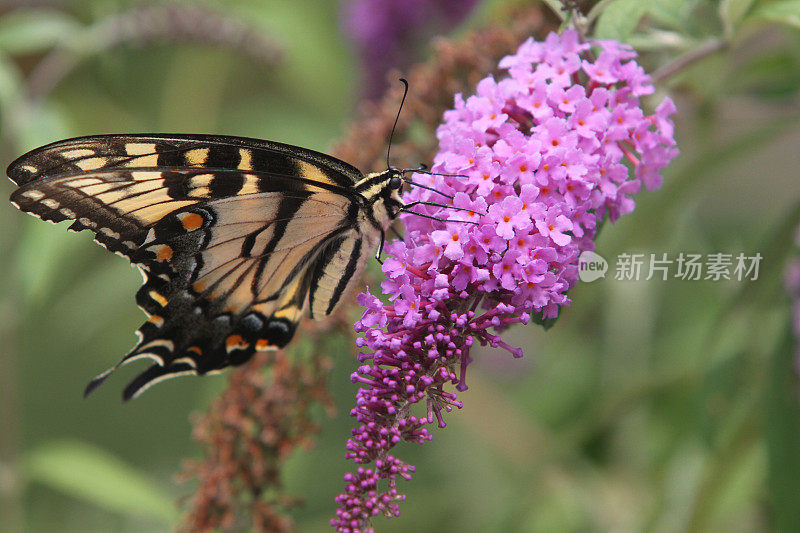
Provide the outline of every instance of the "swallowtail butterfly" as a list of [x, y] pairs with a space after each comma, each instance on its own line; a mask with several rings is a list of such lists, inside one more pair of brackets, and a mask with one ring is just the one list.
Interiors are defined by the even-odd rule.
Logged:
[[144, 282], [135, 298], [148, 317], [138, 332], [139, 342], [118, 364], [94, 378], [85, 389], [88, 395], [117, 367], [146, 357], [155, 362], [128, 385], [122, 397], [132, 399], [157, 382], [181, 375], [210, 373], [247, 361], [255, 351], [284, 347], [290, 340], [305, 309], [316, 319], [330, 314], [356, 280], [394, 218], [404, 206], [400, 197], [404, 171], [391, 167], [382, 172], [364, 175], [356, 168], [333, 157], [307, 149], [274, 142], [229, 136], [141, 134], [88, 136], [60, 141], [35, 149], [12, 162], [6, 173], [18, 187], [10, 201], [21, 210], [53, 223], [72, 219], [71, 231], [92, 230], [99, 245], [128, 258], [143, 274]]
[[328, 316], [358, 279], [373, 249], [380, 257], [385, 232], [399, 213], [420, 204], [459, 209], [453, 206], [421, 201], [404, 205], [400, 195], [404, 182], [427, 188], [404, 177], [407, 172], [426, 170], [390, 167], [388, 150], [386, 171], [367, 174], [332, 156], [282, 143], [231, 136], [167, 134], [91, 135], [56, 142], [30, 151], [10, 164], [6, 173], [18, 187], [10, 201], [22, 211], [53, 223], [71, 219], [70, 231], [92, 230], [98, 244], [129, 259], [142, 273], [144, 282], [135, 299], [148, 318], [137, 332], [139, 341], [119, 363], [92, 379], [83, 393], [87, 396], [118, 367], [147, 357], [155, 362], [124, 388], [123, 399], [134, 398], [159, 381], [187, 374], [209, 374], [248, 361], [254, 352], [281, 348], [290, 341], [306, 309], [313, 319]]

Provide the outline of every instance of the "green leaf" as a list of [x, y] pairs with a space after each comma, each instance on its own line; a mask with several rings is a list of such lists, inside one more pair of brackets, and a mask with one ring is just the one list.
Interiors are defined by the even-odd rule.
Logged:
[[634, 31], [640, 20], [648, 10], [653, 0], [616, 0], [605, 8], [599, 16], [597, 22], [594, 33], [594, 37], [602, 39], [616, 39], [620, 41], [625, 41]]
[[674, 30], [680, 29], [685, 30], [685, 13], [687, 9], [687, 4], [694, 3], [683, 0], [659, 0], [661, 1], [652, 3], [648, 11], [648, 18], [653, 20], [660, 26], [665, 26]]
[[731, 36], [735, 31], [740, 23], [751, 10], [757, 0], [723, 0], [720, 4], [719, 9], [720, 17], [725, 25], [726, 31]]
[[163, 492], [158, 485], [144, 477], [139, 471], [103, 450], [82, 442], [65, 440], [48, 443], [37, 448], [29, 453], [24, 464], [28, 481], [37, 482], [110, 511], [139, 517], [143, 516], [158, 519], [166, 524], [174, 523], [177, 513], [171, 502], [172, 498]]
[[81, 26], [76, 20], [62, 11], [47, 9], [37, 9], [11, 12], [0, 19], [0, 51], [12, 54], [24, 54], [39, 53], [71, 39], [80, 32]]
[[800, 90], [800, 61], [795, 53], [785, 50], [777, 50], [771, 53], [765, 53], [744, 64], [737, 72], [731, 87], [735, 93], [744, 92], [762, 98], [793, 98]]
[[547, 5], [550, 9], [559, 19], [564, 20], [564, 16], [563, 5], [559, 0], [543, 0], [543, 3]]
[[792, 334], [791, 327], [787, 327], [784, 340], [773, 354], [770, 363], [769, 383], [766, 388], [766, 407], [765, 432], [769, 465], [768, 472], [768, 488], [771, 493], [772, 511], [775, 531], [784, 532], [795, 531], [800, 521], [800, 492], [797, 488], [797, 481], [800, 477], [800, 456], [797, 452], [800, 448], [800, 407], [798, 382], [795, 367], [797, 341]]
[[780, 1], [765, 3], [753, 12], [752, 18], [766, 21], [789, 25], [800, 30], [800, 0], [783, 0]]
[[22, 85], [22, 76], [18, 68], [9, 57], [0, 53], [0, 110], [6, 111], [15, 101]]

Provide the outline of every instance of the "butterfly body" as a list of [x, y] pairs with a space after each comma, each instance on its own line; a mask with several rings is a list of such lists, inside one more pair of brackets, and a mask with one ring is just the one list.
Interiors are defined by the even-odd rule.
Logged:
[[313, 319], [329, 315], [354, 283], [403, 204], [400, 198], [402, 175], [397, 168], [366, 175], [344, 162], [321, 153], [281, 143], [227, 136], [145, 134], [92, 136], [56, 142], [23, 155], [9, 166], [7, 174], [19, 186], [10, 200], [23, 211], [54, 223], [71, 220], [70, 231], [92, 230], [99, 244], [126, 257], [141, 270], [145, 281], [135, 299], [149, 317], [138, 331], [140, 341], [119, 363], [90, 382], [86, 392], [92, 392], [117, 366], [148, 357], [155, 362], [125, 389], [124, 398], [133, 398], [158, 381], [184, 374], [208, 374], [247, 361], [255, 351], [284, 347], [291, 339], [302, 315], [307, 311]]

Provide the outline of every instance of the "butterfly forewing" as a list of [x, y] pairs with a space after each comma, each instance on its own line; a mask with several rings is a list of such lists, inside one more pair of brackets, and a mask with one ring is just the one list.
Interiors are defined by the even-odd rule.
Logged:
[[[308, 299], [314, 318], [329, 314], [364, 264], [377, 239], [377, 229], [366, 223], [365, 211], [375, 203], [356, 192], [355, 184], [364, 178], [356, 168], [324, 154], [284, 144], [235, 137], [163, 135], [89, 136], [58, 142], [32, 151], [11, 164], [7, 174], [19, 186], [10, 199], [22, 210], [49, 221], [73, 220], [70, 230], [91, 229], [99, 243], [126, 256], [143, 270], [145, 282], [137, 294], [137, 302], [149, 317], [139, 331], [140, 341], [120, 364], [148, 357], [156, 362], [127, 387], [123, 396], [131, 398], [163, 379], [189, 373], [206, 373], [246, 361], [254, 351], [283, 346], [290, 340]], [[103, 381], [110, 370], [89, 383], [87, 394]]]
[[318, 152], [276, 142], [237, 137], [208, 135], [135, 134], [131, 135], [103, 135], [82, 137], [60, 141], [36, 149], [15, 160], [7, 170], [9, 177], [20, 186], [33, 180], [48, 176], [83, 173], [99, 169], [150, 168], [173, 168], [196, 167], [262, 171], [277, 175], [283, 175], [348, 188], [362, 176], [359, 170], [335, 158]]
[[258, 192], [259, 187], [282, 191], [312, 187], [348, 194], [353, 183], [361, 174], [357, 169], [327, 155], [279, 143], [225, 136], [134, 135], [130, 136], [93, 136], [62, 141], [36, 149], [13, 162], [8, 169], [8, 175], [20, 187], [10, 199], [23, 210], [48, 221], [57, 222], [73, 218], [72, 230], [90, 229], [96, 233], [96, 240], [111, 250], [128, 255], [141, 244], [148, 228], [173, 210], [198, 203], [208, 198], [233, 196]]

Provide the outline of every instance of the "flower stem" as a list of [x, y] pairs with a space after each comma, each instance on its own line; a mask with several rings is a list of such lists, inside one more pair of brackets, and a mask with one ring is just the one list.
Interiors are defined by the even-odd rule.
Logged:
[[662, 83], [671, 77], [679, 73], [690, 66], [711, 55], [726, 48], [729, 44], [726, 40], [719, 38], [711, 38], [700, 45], [663, 66], [652, 75], [652, 80], [654, 84]]

